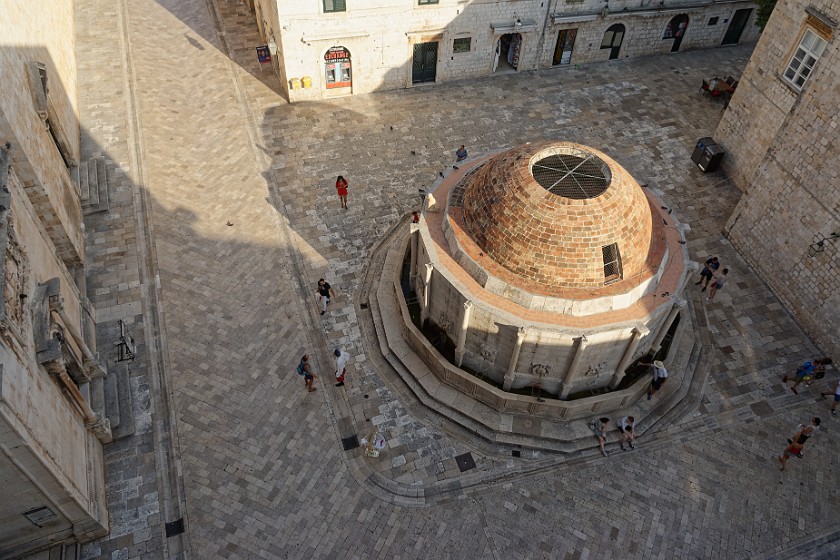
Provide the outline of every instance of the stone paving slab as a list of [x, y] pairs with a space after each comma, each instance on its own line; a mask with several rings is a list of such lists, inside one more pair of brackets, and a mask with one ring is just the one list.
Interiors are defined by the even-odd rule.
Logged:
[[[163, 297], [168, 363], [173, 380], [192, 555], [201, 558], [746, 558], [760, 554], [821, 556], [829, 530], [837, 525], [838, 438], [831, 421], [802, 458], [781, 475], [773, 460], [798, 422], [828, 407], [805, 391], [798, 397], [787, 392], [778, 378], [817, 350], [720, 233], [739, 193], [723, 176], [701, 174], [688, 159], [695, 140], [714, 130], [721, 111], [695, 91], [702, 77], [722, 72], [737, 76], [751, 50], [741, 47], [523, 74], [290, 106], [277, 96], [276, 78], [258, 68], [252, 48], [260, 43], [249, 13], [237, 2], [139, 0], [129, 5], [127, 22], [143, 142], [143, 160]], [[462, 433], [433, 418], [419, 418], [381, 378], [364, 353], [354, 302], [372, 245], [400, 217], [418, 206], [417, 188], [431, 186], [462, 142], [475, 154], [544, 138], [568, 138], [606, 150], [641, 181], [661, 190], [669, 203], [690, 226], [689, 249], [697, 261], [716, 253], [732, 271], [732, 282], [706, 310], [712, 330], [708, 388], [697, 410], [673, 422], [671, 438], [640, 443], [638, 450], [601, 459], [547, 460], [545, 454], [529, 453], [508, 462], [543, 467], [493, 482], [474, 483], [494, 458]], [[366, 394], [375, 396], [370, 424], [386, 429], [390, 477], [355, 467], [360, 450], [343, 451], [340, 439], [361, 422], [350, 413]], [[431, 479], [449, 484], [453, 497], [423, 508], [405, 489]], [[333, 388], [328, 353], [337, 344], [354, 355], [345, 389]], [[293, 369], [303, 351], [314, 355], [319, 391], [307, 395]], [[340, 293], [322, 319], [314, 308], [314, 284], [323, 275]], [[332, 182], [341, 173], [350, 181], [349, 211], [340, 210]], [[165, 557], [126, 546], [102, 558]], [[461, 474], [454, 457], [470, 452], [478, 467]]]

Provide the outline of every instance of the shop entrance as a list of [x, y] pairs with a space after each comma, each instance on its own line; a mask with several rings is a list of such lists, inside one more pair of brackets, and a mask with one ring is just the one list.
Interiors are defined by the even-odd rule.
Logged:
[[570, 63], [575, 40], [576, 39], [577, 29], [567, 29], [559, 31], [558, 37], [552, 61], [552, 65], [565, 65]]
[[522, 43], [522, 35], [519, 33], [509, 33], [503, 35], [497, 40], [495, 50], [493, 71], [517, 71], [520, 60]]
[[342, 88], [348, 88], [352, 86], [352, 79], [351, 58], [349, 50], [343, 47], [332, 47], [324, 54], [325, 66], [325, 86], [327, 89]]
[[436, 69], [438, 46], [438, 42], [414, 43], [413, 51], [412, 74], [412, 83], [415, 84], [421, 83], [434, 82], [436, 77]]
[[689, 18], [687, 14], [681, 14], [672, 18], [668, 24], [663, 35], [663, 39], [669, 39], [673, 37], [674, 41], [672, 45], [671, 52], [678, 52], [683, 38], [687, 29]]

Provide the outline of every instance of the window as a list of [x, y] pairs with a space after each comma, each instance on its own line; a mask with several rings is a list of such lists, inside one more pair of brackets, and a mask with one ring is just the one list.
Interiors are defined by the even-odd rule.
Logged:
[[719, 17], [715, 16], [716, 17], [710, 17], [708, 23], [709, 26], [713, 26], [718, 24], [719, 20]]
[[418, 4], [420, 5], [437, 4], [439, 3], [439, 0], [418, 0]]
[[785, 79], [789, 81], [796, 89], [801, 89], [824, 50], [827, 42], [809, 29], [807, 29], [788, 66], [784, 74]]
[[469, 52], [471, 49], [471, 40], [470, 36], [465, 38], [458, 38], [454, 39], [453, 44], [453, 53], [460, 53]]
[[621, 279], [621, 266], [618, 245], [614, 243], [610, 245], [602, 247], [602, 253], [604, 265], [604, 270], [605, 284], [609, 284]]
[[346, 0], [324, 0], [324, 13], [337, 12], [342, 12], [346, 11]]

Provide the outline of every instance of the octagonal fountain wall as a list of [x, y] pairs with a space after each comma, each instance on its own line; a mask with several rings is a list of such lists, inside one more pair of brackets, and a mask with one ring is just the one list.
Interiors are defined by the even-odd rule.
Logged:
[[[506, 392], [526, 392], [563, 399], [589, 391], [620, 387], [628, 366], [646, 353], [657, 350], [684, 304], [679, 295], [685, 283], [689, 260], [672, 216], [660, 213], [662, 204], [613, 159], [598, 150], [568, 142], [529, 144], [495, 155], [474, 159], [441, 181], [433, 193], [438, 207], [424, 209], [421, 223], [413, 225], [407, 252], [409, 293], [419, 310], [419, 325], [450, 361], [470, 374], [463, 378], [489, 383]], [[427, 363], [431, 355], [420, 354]]]

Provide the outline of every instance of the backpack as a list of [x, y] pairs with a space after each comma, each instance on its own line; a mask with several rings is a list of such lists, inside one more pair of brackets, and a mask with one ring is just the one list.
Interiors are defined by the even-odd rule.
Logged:
[[809, 361], [803, 364], [799, 367], [797, 371], [797, 375], [803, 378], [803, 380], [809, 380], [814, 372], [815, 366]]
[[296, 369], [297, 373], [302, 376], [306, 375], [305, 363], [302, 360], [298, 365]]

